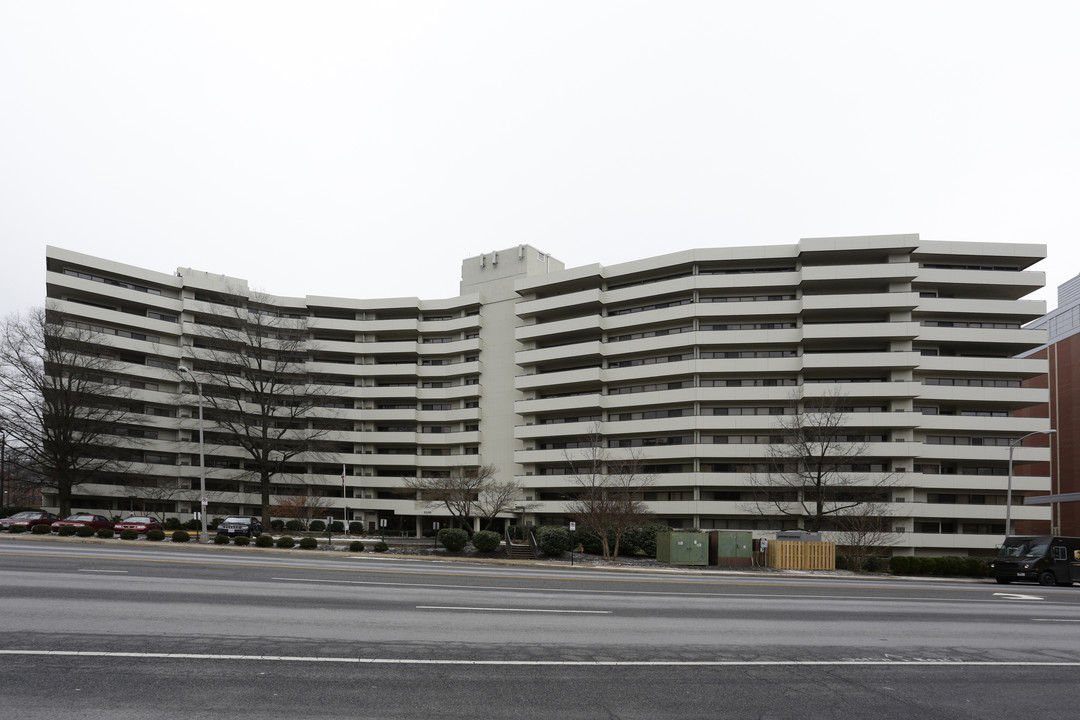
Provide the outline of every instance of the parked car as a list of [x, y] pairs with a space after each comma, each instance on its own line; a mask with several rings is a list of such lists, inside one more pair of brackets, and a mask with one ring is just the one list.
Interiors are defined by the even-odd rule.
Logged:
[[139, 534], [144, 534], [150, 530], [162, 530], [161, 522], [150, 516], [130, 516], [115, 524], [114, 529], [117, 533], [127, 529], [131, 529], [136, 530]]
[[217, 534], [235, 537], [241, 535], [251, 537], [256, 537], [262, 533], [261, 521], [253, 517], [228, 517], [217, 524]]
[[29, 529], [38, 524], [46, 524], [50, 525], [59, 520], [58, 516], [52, 513], [41, 511], [23, 511], [6, 518], [0, 519], [0, 529], [9, 530], [12, 525], [24, 525]]
[[52, 530], [55, 531], [62, 527], [80, 527], [87, 526], [96, 529], [107, 528], [112, 529], [114, 525], [112, 521], [101, 515], [82, 513], [71, 515], [64, 519], [56, 521], [52, 525]]

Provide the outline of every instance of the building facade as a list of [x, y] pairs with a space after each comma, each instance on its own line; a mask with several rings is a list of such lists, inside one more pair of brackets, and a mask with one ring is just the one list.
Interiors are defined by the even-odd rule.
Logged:
[[[442, 300], [254, 297], [245, 281], [183, 268], [168, 275], [55, 248], [47, 249], [47, 294], [53, 313], [101, 335], [137, 405], [130, 464], [124, 474], [82, 485], [78, 508], [111, 514], [129, 507], [183, 515], [193, 512], [199, 472], [195, 400], [178, 367], [208, 367], [209, 337], [237, 308], [256, 307], [303, 325], [305, 377], [333, 390], [307, 423], [324, 428], [329, 450], [315, 459], [294, 458], [277, 481], [281, 494], [317, 488], [339, 517], [416, 533], [428, 531], [443, 513], [406, 490], [401, 479], [488, 465], [521, 483], [521, 508], [504, 519], [561, 525], [575, 485], [568, 463], [592, 441], [612, 455], [635, 453], [653, 481], [642, 493], [658, 521], [675, 527], [752, 530], [760, 537], [801, 526], [797, 518], [769, 516], [753, 508], [754, 485], [796, 401], [843, 397], [846, 432], [865, 448], [856, 466], [841, 468], [862, 482], [887, 487], [885, 499], [898, 553], [988, 553], [1002, 540], [1007, 487], [1013, 486], [1013, 522], [1049, 520], [1048, 508], [1021, 505], [1024, 494], [1049, 492], [1049, 475], [1019, 472], [1049, 460], [1047, 448], [1015, 448], [1016, 477], [1008, 475], [1009, 444], [1019, 436], [1048, 428], [1047, 419], [1023, 415], [1048, 399], [1047, 389], [1023, 386], [1047, 372], [1047, 359], [1016, 357], [1047, 343], [1047, 331], [1022, 327], [1045, 314], [1044, 302], [1023, 299], [1044, 284], [1043, 274], [1027, 269], [1046, 255], [1044, 245], [929, 242], [914, 235], [806, 239], [792, 245], [688, 250], [618, 265], [570, 268], [528, 245], [465, 259], [459, 297]], [[211, 515], [257, 513], [259, 500], [240, 449], [210, 442], [205, 453]], [[172, 496], [139, 492], [137, 479], [164, 478]]]
[[[1027, 414], [1049, 418], [1050, 425], [1056, 432], [1049, 440], [1052, 462], [1050, 495], [1080, 493], [1080, 405], [1076, 402], [1080, 389], [1080, 275], [1059, 286], [1057, 308], [1026, 327], [1045, 331], [1048, 336], [1046, 344], [1024, 356], [1047, 360], [1048, 376], [1033, 378], [1027, 384], [1032, 387], [1049, 388], [1049, 401], [1047, 405], [1028, 409]], [[1080, 536], [1080, 502], [1072, 501], [1052, 504], [1049, 522], [1028, 527], [1018, 526], [1017, 531], [1074, 536]], [[1027, 469], [1036, 472], [1046, 472], [1041, 467], [1033, 466]]]

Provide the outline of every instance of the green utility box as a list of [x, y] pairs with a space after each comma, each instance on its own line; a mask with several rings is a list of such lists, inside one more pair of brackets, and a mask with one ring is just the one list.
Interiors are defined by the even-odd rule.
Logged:
[[753, 547], [752, 531], [714, 531], [709, 533], [709, 565], [736, 566], [748, 566], [752, 565]]
[[657, 559], [662, 562], [666, 562], [672, 565], [692, 565], [707, 566], [709, 558], [709, 543], [707, 534], [699, 532], [663, 532], [657, 534]]

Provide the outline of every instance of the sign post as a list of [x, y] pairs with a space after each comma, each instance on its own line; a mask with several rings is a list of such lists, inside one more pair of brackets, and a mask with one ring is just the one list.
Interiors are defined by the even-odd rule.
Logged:
[[576, 529], [576, 522], [572, 521], [569, 524], [570, 542], [571, 564], [574, 567], [574, 538], [573, 536]]

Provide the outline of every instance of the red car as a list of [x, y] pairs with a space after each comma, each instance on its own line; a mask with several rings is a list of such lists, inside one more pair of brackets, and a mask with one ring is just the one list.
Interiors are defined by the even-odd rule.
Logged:
[[87, 526], [96, 529], [106, 528], [113, 529], [113, 522], [104, 516], [92, 514], [80, 513], [71, 515], [64, 519], [56, 521], [52, 525], [52, 529], [55, 533], [62, 527], [80, 527]]
[[114, 529], [117, 533], [127, 529], [131, 529], [136, 530], [139, 534], [144, 534], [150, 530], [162, 530], [161, 523], [155, 518], [148, 516], [130, 516], [115, 524]]
[[9, 530], [12, 525], [24, 525], [28, 530], [35, 525], [42, 524], [46, 524], [50, 525], [59, 520], [58, 516], [44, 511], [24, 511], [6, 518], [0, 519], [0, 529]]

